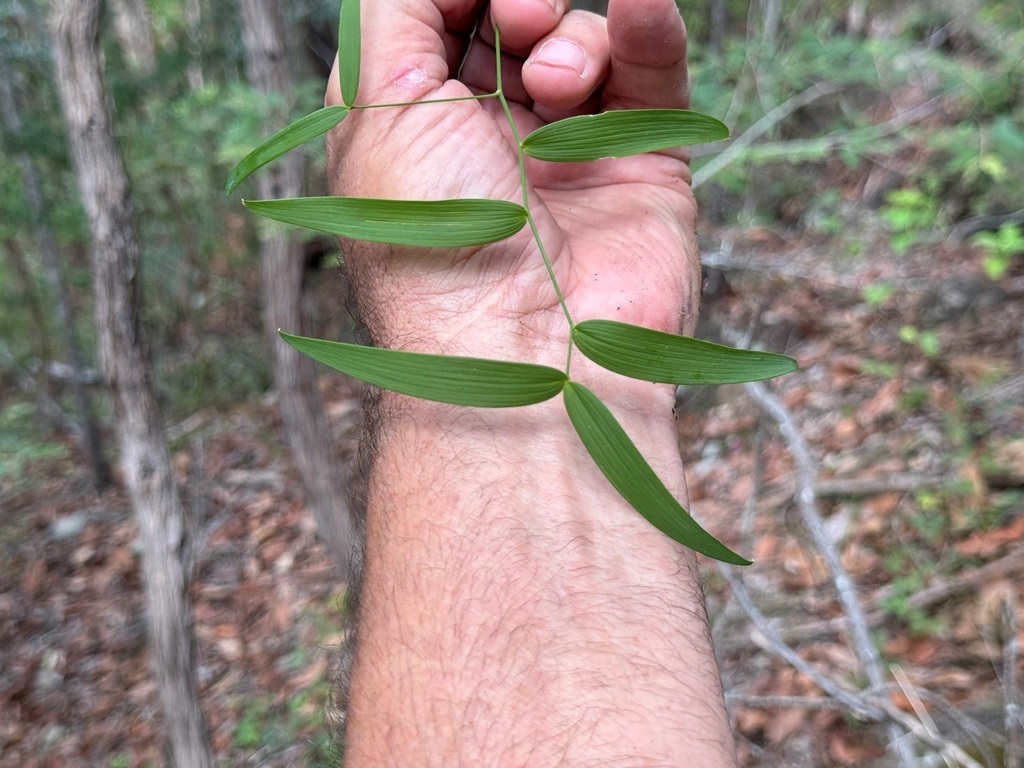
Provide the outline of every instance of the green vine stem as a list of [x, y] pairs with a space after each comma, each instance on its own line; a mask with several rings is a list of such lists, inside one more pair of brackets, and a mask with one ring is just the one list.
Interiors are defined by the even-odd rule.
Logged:
[[526, 159], [522, 141], [509, 105], [503, 91], [501, 68], [500, 31], [496, 24], [494, 28], [495, 42], [497, 96], [505, 114], [516, 145], [524, 208], [527, 212], [527, 219], [560, 305], [569, 325], [570, 332], [565, 371], [567, 377], [570, 372], [573, 347], [571, 331], [575, 325], [555, 274], [550, 258], [544, 245], [532, 214], [529, 197], [529, 188], [525, 165]]
[[464, 199], [426, 201], [331, 197], [243, 201], [248, 208], [263, 217], [353, 239], [427, 247], [456, 247], [501, 242], [528, 225], [570, 330], [564, 371], [529, 363], [434, 355], [305, 338], [282, 333], [282, 339], [314, 359], [365, 382], [416, 397], [463, 406], [496, 408], [529, 406], [560, 395], [573, 427], [595, 464], [624, 499], [664, 534], [710, 557], [740, 565], [749, 563], [705, 531], [674, 498], [609, 410], [592, 391], [569, 377], [574, 349], [603, 368], [634, 379], [679, 385], [739, 383], [767, 379], [796, 369], [795, 361], [782, 355], [730, 348], [695, 339], [610, 320], [574, 321], [531, 209], [527, 158], [556, 162], [584, 162], [606, 157], [622, 157], [724, 138], [729, 134], [724, 125], [709, 116], [687, 110], [629, 110], [579, 116], [546, 124], [523, 139], [519, 132], [502, 84], [500, 29], [494, 28], [496, 91], [464, 97], [381, 104], [357, 104], [360, 62], [359, 0], [343, 0], [339, 36], [340, 85], [345, 104], [323, 108], [298, 120], [251, 151], [231, 172], [227, 185], [229, 193], [253, 172], [287, 152], [331, 130], [355, 110], [400, 107], [495, 98], [499, 101], [514, 140], [523, 205], [504, 200]]

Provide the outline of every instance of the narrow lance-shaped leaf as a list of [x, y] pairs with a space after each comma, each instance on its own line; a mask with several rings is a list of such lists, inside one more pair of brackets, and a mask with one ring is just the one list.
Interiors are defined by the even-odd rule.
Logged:
[[588, 320], [575, 325], [572, 332], [572, 341], [582, 353], [599, 365], [622, 375], [642, 380], [680, 385], [712, 385], [756, 381], [775, 377], [795, 370], [798, 366], [794, 359], [780, 354], [732, 348], [696, 339], [609, 320]]
[[301, 352], [326, 365], [368, 383], [400, 393], [428, 400], [456, 405], [497, 408], [530, 405], [550, 399], [560, 392], [567, 382], [566, 374], [556, 369], [539, 365], [465, 357], [444, 356], [370, 347], [296, 336], [281, 332], [282, 338]]
[[240, 161], [230, 173], [226, 187], [226, 194], [230, 195], [238, 185], [255, 171], [293, 149], [323, 134], [341, 122], [348, 114], [350, 110], [342, 106], [335, 106], [321, 109], [303, 117], [269, 138]]
[[439, 201], [410, 201], [339, 197], [309, 197], [303, 198], [243, 202], [249, 209], [264, 217], [330, 234], [363, 240], [424, 247], [455, 247], [479, 245], [505, 239], [522, 229], [528, 216], [522, 206], [506, 201], [479, 199], [462, 199]]
[[563, 398], [568, 415], [588, 452], [609, 481], [624, 498], [654, 526], [673, 539], [707, 556], [735, 565], [750, 565], [749, 561], [735, 553], [702, 528], [675, 499], [641, 454], [606, 406], [586, 387], [573, 381], [564, 385]]
[[650, 109], [610, 111], [595, 115], [583, 115], [564, 119], [539, 128], [524, 139], [521, 145], [525, 154], [536, 159], [560, 162], [583, 162], [612, 157], [622, 157], [729, 138], [728, 128], [718, 120], [708, 115], [688, 110]]
[[356, 102], [360, 76], [361, 56], [361, 37], [360, 0], [343, 0], [340, 12], [338, 46], [340, 88], [343, 104], [351, 108]]

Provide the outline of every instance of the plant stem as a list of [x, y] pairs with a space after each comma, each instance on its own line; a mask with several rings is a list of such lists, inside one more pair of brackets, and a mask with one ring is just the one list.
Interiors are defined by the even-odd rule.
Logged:
[[[543, 243], [531, 210], [525, 164], [525, 154], [522, 148], [522, 142], [509, 105], [503, 93], [501, 67], [500, 30], [495, 25], [496, 81], [497, 85], [496, 94], [505, 114], [516, 143], [523, 200], [523, 206], [527, 214], [527, 219], [555, 291], [557, 298], [571, 330], [575, 325], [554, 272], [550, 258]], [[573, 345], [570, 333], [565, 372], [568, 377], [571, 364]]]
[[434, 104], [487, 99], [501, 96], [500, 91], [497, 91], [489, 93], [462, 97], [457, 97], [441, 99], [432, 99], [420, 101], [373, 104], [359, 104], [351, 106], [350, 110], [376, 109], [377, 108], [414, 106], [424, 104]]

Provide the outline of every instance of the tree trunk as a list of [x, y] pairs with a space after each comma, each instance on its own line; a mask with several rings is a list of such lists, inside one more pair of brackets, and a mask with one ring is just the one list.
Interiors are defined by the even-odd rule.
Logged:
[[[280, 340], [277, 329], [302, 332], [301, 301], [304, 261], [302, 244], [283, 230], [275, 229], [265, 234], [261, 247], [261, 265], [265, 328], [272, 355], [273, 374], [288, 444], [300, 475], [305, 497], [317, 523], [319, 535], [344, 573], [349, 569], [354, 539], [344, 484], [315, 382], [315, 370], [311, 361]], [[283, 20], [276, 0], [239, 0], [249, 80], [256, 89], [270, 93], [290, 94], [292, 86]], [[258, 193], [264, 198], [296, 197], [303, 193], [303, 161], [299, 154], [291, 153], [260, 172]]]
[[[84, 382], [82, 356], [75, 332], [71, 306], [55, 239], [46, 219], [39, 175], [32, 157], [25, 151], [19, 154], [23, 190], [39, 249], [53, 296], [61, 341], [72, 372], [72, 384], [81, 430], [80, 434], [89, 465], [91, 483], [94, 491], [98, 492], [109, 483], [109, 469], [103, 457], [98, 428]], [[0, 78], [0, 112], [5, 130], [13, 137], [21, 137], [22, 126], [11, 83], [12, 77]], [[45, 335], [46, 326], [38, 323], [37, 332]], [[44, 356], [44, 365], [50, 361]]]
[[762, 16], [762, 31], [761, 40], [764, 50], [762, 56], [767, 57], [774, 56], [781, 18], [782, 6], [782, 0], [762, 0], [761, 4]]
[[152, 74], [156, 65], [155, 47], [149, 13], [145, 0], [111, 0], [110, 5], [113, 12], [113, 27], [124, 54], [125, 60], [130, 68], [143, 74]]
[[56, 0], [53, 5], [54, 50], [57, 80], [67, 128], [71, 154], [92, 235], [91, 252], [97, 333], [102, 371], [114, 397], [123, 474], [139, 527], [151, 662], [169, 730], [173, 764], [185, 768], [213, 768], [214, 761], [206, 724], [199, 706], [194, 675], [194, 652], [188, 595], [188, 572], [181, 558], [186, 548], [186, 523], [153, 390], [139, 316], [139, 247], [123, 158], [115, 142], [98, 43], [101, 0]]
[[203, 87], [205, 80], [203, 68], [202, 45], [203, 13], [201, 0], [185, 0], [185, 15], [187, 34], [187, 49], [189, 53], [186, 74], [190, 89], [197, 92]]

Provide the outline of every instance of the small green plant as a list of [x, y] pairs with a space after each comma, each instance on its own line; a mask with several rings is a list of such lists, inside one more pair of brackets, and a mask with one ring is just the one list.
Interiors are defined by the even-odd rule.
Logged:
[[939, 225], [939, 205], [935, 197], [918, 188], [905, 188], [891, 191], [886, 197], [887, 205], [882, 209], [881, 214], [891, 230], [890, 243], [895, 253], [902, 253], [920, 242], [923, 237]]
[[942, 350], [940, 341], [936, 332], [929, 329], [922, 330], [910, 325], [905, 325], [900, 328], [898, 335], [901, 341], [916, 346], [929, 360], [934, 360], [940, 357]]
[[886, 569], [892, 577], [891, 591], [883, 602], [883, 609], [892, 616], [903, 623], [910, 635], [918, 637], [938, 634], [945, 628], [941, 620], [927, 614], [923, 608], [912, 603], [911, 597], [926, 586], [926, 578], [930, 573], [930, 566], [924, 570], [917, 564], [918, 556], [907, 546], [898, 546], [889, 550], [885, 555], [883, 561]]
[[[369, 347], [281, 334], [285, 341], [316, 360], [370, 384], [415, 397], [462, 406], [493, 408], [528, 406], [561, 395], [569, 419], [590, 456], [619, 493], [663, 533], [701, 553], [734, 564], [749, 564], [700, 527], [667, 489], [608, 408], [589, 388], [571, 378], [573, 353], [578, 352], [608, 370], [639, 380], [680, 385], [737, 383], [774, 377], [796, 369], [795, 361], [782, 355], [734, 349], [682, 336], [604, 319], [573, 320], [530, 208], [526, 158], [566, 164], [622, 157], [728, 138], [728, 130], [719, 120], [690, 110], [664, 109], [614, 111], [574, 117], [547, 124], [521, 138], [502, 86], [500, 29], [494, 28], [497, 86], [495, 92], [455, 99], [425, 100], [414, 104], [497, 99], [516, 143], [523, 204], [504, 200], [470, 199], [419, 201], [332, 197], [244, 201], [249, 210], [268, 218], [348, 238], [426, 248], [475, 246], [505, 240], [528, 226], [570, 331], [564, 370], [529, 363], [436, 355]], [[302, 118], [260, 145], [237, 165], [228, 178], [228, 194], [256, 169], [336, 126], [354, 110], [413, 106], [413, 104], [361, 104], [357, 101], [360, 66], [360, 6], [358, 0], [342, 2], [339, 32], [339, 65], [342, 105], [327, 107]]]
[[945, 494], [933, 489], [922, 489], [915, 494], [917, 508], [908, 518], [908, 523], [918, 536], [933, 548], [938, 545], [942, 538], [950, 529], [951, 525], [946, 508], [946, 499]]
[[22, 480], [25, 476], [25, 468], [30, 462], [41, 459], [58, 459], [67, 455], [67, 448], [59, 443], [52, 441], [40, 433], [40, 422], [36, 415], [36, 405], [27, 401], [18, 401], [0, 409], [0, 482]]
[[251, 750], [256, 748], [262, 743], [265, 724], [268, 718], [270, 707], [267, 701], [261, 699], [249, 703], [245, 708], [239, 721], [235, 728], [233, 740], [236, 747], [245, 750]]
[[861, 371], [866, 375], [886, 379], [892, 379], [898, 374], [899, 368], [893, 364], [875, 360], [867, 359], [861, 362]]
[[233, 734], [234, 747], [244, 752], [255, 752], [263, 749], [275, 751], [294, 746], [297, 739], [302, 738], [304, 745], [302, 752], [304, 766], [338, 765], [336, 751], [324, 729], [324, 713], [330, 694], [330, 682], [321, 679], [312, 686], [299, 692], [283, 703], [275, 703], [272, 696], [261, 696], [245, 704]]
[[877, 309], [885, 305], [895, 292], [895, 287], [890, 283], [882, 283], [872, 284], [865, 286], [861, 289], [861, 295], [870, 308]]
[[1006, 276], [1012, 265], [1013, 259], [1024, 253], [1024, 229], [1018, 224], [1004, 224], [997, 232], [982, 232], [973, 236], [969, 242], [983, 248], [982, 266], [987, 276], [993, 280], [999, 280]]

